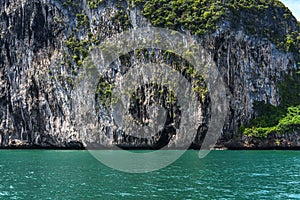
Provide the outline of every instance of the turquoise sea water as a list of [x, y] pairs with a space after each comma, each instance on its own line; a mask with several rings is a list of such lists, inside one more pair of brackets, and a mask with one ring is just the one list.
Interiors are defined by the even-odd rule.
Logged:
[[213, 151], [203, 159], [198, 159], [198, 151], [188, 151], [178, 160], [171, 165], [158, 171], [142, 174], [132, 174], [116, 171], [105, 166], [91, 156], [88, 151], [63, 151], [31, 150], [0, 150], [0, 199], [76, 199], [80, 200], [91, 199], [300, 199], [300, 151]]

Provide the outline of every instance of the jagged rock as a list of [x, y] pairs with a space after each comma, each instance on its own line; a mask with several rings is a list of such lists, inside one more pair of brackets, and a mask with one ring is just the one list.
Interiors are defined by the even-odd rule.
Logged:
[[[43, 148], [84, 148], [88, 142], [98, 142], [105, 146], [114, 144], [138, 146], [147, 144], [148, 146], [165, 144], [170, 142], [170, 146], [176, 143], [176, 132], [178, 119], [169, 122], [175, 126], [168, 128], [164, 135], [157, 135], [152, 139], [137, 139], [121, 133], [110, 123], [105, 124], [110, 116], [101, 115], [99, 134], [91, 131], [81, 132], [71, 113], [74, 109], [71, 102], [72, 88], [72, 82], [76, 76], [76, 72], [80, 59], [67, 46], [66, 41], [72, 37], [87, 39], [93, 33], [98, 35], [93, 42], [99, 44], [107, 38], [127, 28], [124, 24], [114, 21], [114, 17], [119, 10], [115, 1], [108, 1], [94, 9], [86, 9], [88, 6], [76, 1], [76, 6], [65, 5], [63, 1], [57, 0], [2, 0], [0, 4], [0, 133], [0, 147], [27, 147], [31, 145]], [[230, 103], [230, 112], [224, 127], [223, 142], [229, 148], [254, 148], [285, 147], [299, 146], [299, 133], [290, 133], [283, 136], [274, 135], [265, 141], [254, 138], [243, 137], [237, 141], [232, 139], [233, 135], [238, 132], [238, 127], [248, 122], [253, 116], [253, 101], [262, 101], [277, 106], [280, 102], [278, 83], [283, 80], [284, 75], [290, 74], [296, 65], [294, 54], [279, 49], [269, 39], [247, 33], [241, 28], [232, 29], [229, 22], [225, 21], [214, 33], [199, 39], [212, 55], [233, 97]], [[143, 27], [151, 25], [142, 15], [140, 8], [132, 8], [124, 1], [123, 10], [128, 13], [126, 20], [133, 27]], [[273, 16], [265, 16], [271, 20], [261, 19], [262, 23], [270, 23], [269, 27], [278, 25], [272, 20]], [[198, 138], [195, 143], [199, 145], [203, 139], [202, 133], [208, 128], [200, 128]], [[84, 47], [79, 46], [74, 51], [84, 51]], [[142, 103], [150, 102], [149, 98], [145, 98]], [[291, 21], [291, 27], [298, 27], [295, 23]], [[90, 24], [90, 29], [84, 28], [86, 23]], [[85, 12], [87, 17], [80, 15]], [[180, 113], [175, 110], [175, 115]]]

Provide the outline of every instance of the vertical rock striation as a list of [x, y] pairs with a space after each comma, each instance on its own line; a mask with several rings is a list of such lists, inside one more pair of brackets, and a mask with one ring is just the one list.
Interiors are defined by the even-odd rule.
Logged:
[[[99, 142], [104, 145], [110, 145], [116, 143], [140, 147], [167, 144], [173, 136], [176, 125], [154, 138], [148, 140], [132, 138], [123, 133], [120, 137], [116, 137], [116, 130], [111, 123], [105, 124], [105, 120], [99, 120], [100, 132], [91, 134], [79, 131], [78, 125], [72, 115], [74, 109], [71, 102], [74, 83], [78, 70], [89, 53], [89, 47], [99, 45], [103, 41], [113, 35], [129, 28], [151, 26], [151, 19], [143, 16], [143, 9], [140, 5], [135, 7], [126, 1], [105, 1], [100, 4], [85, 3], [86, 1], [34, 0], [2, 0], [0, 4], [0, 138], [0, 147], [17, 147], [74, 148], [83, 148], [85, 142]], [[222, 20], [216, 30], [208, 34], [197, 36], [211, 54], [228, 87], [228, 91], [232, 96], [227, 120], [224, 126], [224, 133], [219, 143], [223, 144], [232, 139], [241, 125], [245, 125], [254, 116], [253, 103], [258, 100], [276, 106], [280, 105], [280, 95], [278, 85], [283, 79], [285, 75], [291, 75], [297, 67], [296, 54], [279, 48], [276, 39], [265, 35], [278, 34], [284, 34], [299, 30], [296, 20], [287, 23], [281, 10], [277, 8], [269, 8], [269, 11], [256, 22], [256, 26], [261, 26], [260, 32], [253, 33], [245, 28], [248, 18], [253, 16], [242, 10], [236, 10], [240, 13], [238, 24], [235, 18]], [[141, 96], [141, 104], [148, 101], [146, 93], [157, 91], [162, 88], [152, 86], [136, 92]], [[201, 127], [194, 143], [200, 144], [205, 134], [205, 128]], [[203, 102], [202, 114], [209, 116], [209, 111], [204, 109], [210, 102]], [[139, 112], [143, 107], [137, 103], [133, 108], [133, 114]], [[168, 124], [177, 123], [173, 115], [168, 115]], [[176, 106], [172, 106], [171, 113], [180, 114]], [[156, 59], [157, 63], [166, 60], [162, 57]], [[276, 27], [279, 20], [284, 29]], [[137, 59], [131, 54], [132, 63]], [[162, 101], [165, 97], [161, 96], [157, 101]], [[269, 32], [263, 35], [263, 28]], [[100, 114], [110, 114], [100, 110]], [[121, 60], [122, 64], [127, 65], [125, 61]]]

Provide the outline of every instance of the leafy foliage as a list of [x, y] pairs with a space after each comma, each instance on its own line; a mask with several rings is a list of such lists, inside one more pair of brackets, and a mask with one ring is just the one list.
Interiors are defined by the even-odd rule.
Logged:
[[88, 0], [88, 3], [89, 9], [96, 9], [102, 2], [103, 4], [103, 0]]
[[245, 128], [243, 131], [244, 134], [250, 136], [266, 138], [270, 133], [276, 133], [283, 134], [292, 130], [300, 130], [300, 105], [296, 106], [292, 106], [288, 107], [286, 115], [282, 118], [279, 121], [275, 126], [267, 127], [259, 127]]
[[296, 73], [290, 77], [286, 77], [285, 81], [279, 85], [280, 90], [281, 100], [280, 106], [276, 107], [269, 104], [265, 104], [261, 102], [257, 102], [253, 105], [257, 115], [255, 119], [250, 122], [247, 128], [242, 127], [241, 132], [246, 135], [257, 137], [261, 137], [265, 138], [271, 133], [277, 133], [282, 134], [291, 130], [300, 128], [300, 74]]
[[129, 16], [126, 11], [122, 10], [118, 10], [112, 19], [112, 21], [116, 24], [118, 24], [124, 28], [127, 29], [132, 27], [131, 23], [129, 19]]
[[[135, 5], [142, 7], [142, 13], [152, 24], [154, 26], [164, 27], [181, 31], [188, 30], [195, 35], [201, 35], [214, 32], [217, 28], [221, 26], [226, 22], [230, 23], [231, 28], [235, 28], [242, 29], [248, 33], [268, 38], [279, 47], [288, 51], [296, 51], [299, 47], [299, 32], [300, 26], [296, 27], [293, 25], [298, 23], [287, 7], [278, 0], [195, 0], [133, 0]], [[267, 15], [267, 21], [265, 21]]]
[[102, 105], [102, 106], [107, 107], [105, 106], [111, 105], [111, 101], [113, 85], [112, 83], [108, 82], [106, 78], [102, 76], [100, 76], [98, 85], [96, 94], [96, 98], [99, 98]]
[[150, 20], [153, 25], [156, 26], [179, 30], [183, 29], [190, 30], [192, 34], [201, 35], [209, 32], [216, 29], [218, 20], [225, 15], [225, 10], [220, 1], [190, 0], [134, 0], [135, 5], [143, 5], [143, 15]]

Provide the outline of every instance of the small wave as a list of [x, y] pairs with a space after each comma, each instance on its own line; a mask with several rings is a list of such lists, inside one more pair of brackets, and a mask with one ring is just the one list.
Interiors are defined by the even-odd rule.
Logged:
[[288, 196], [289, 198], [293, 198], [300, 199], [300, 194], [289, 194]]
[[265, 195], [271, 192], [267, 190], [257, 190], [259, 191], [249, 192], [248, 195]]
[[264, 173], [253, 173], [248, 176], [253, 177], [263, 176], [266, 177], [266, 176], [270, 176], [270, 174]]
[[130, 193], [122, 192], [123, 193], [118, 193], [123, 197], [130, 196], [134, 196], [134, 195]]
[[2, 191], [1, 193], [0, 191], [0, 196], [8, 196], [9, 194], [10, 193], [6, 191]]

